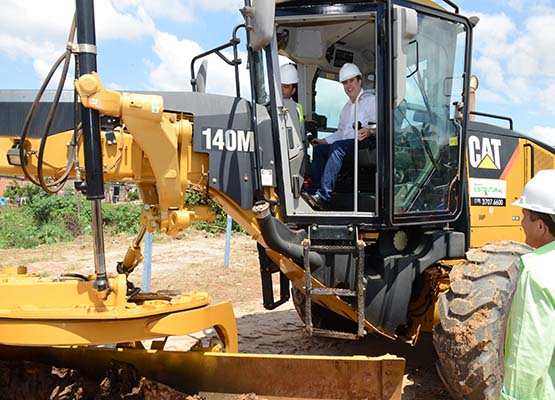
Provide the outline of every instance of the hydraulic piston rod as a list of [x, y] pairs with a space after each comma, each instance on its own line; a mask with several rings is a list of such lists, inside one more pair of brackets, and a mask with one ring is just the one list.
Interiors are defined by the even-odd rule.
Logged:
[[[86, 174], [86, 197], [93, 202], [92, 209], [95, 269], [96, 275], [95, 287], [99, 293], [107, 294], [109, 290], [109, 282], [106, 275], [104, 240], [103, 234], [101, 201], [104, 197], [104, 189], [100, 133], [100, 121], [99, 112], [81, 105], [80, 109], [84, 142], [84, 151]], [[77, 30], [79, 72], [81, 76], [97, 71], [95, 27], [94, 16], [94, 7], [93, 0], [76, 0]]]

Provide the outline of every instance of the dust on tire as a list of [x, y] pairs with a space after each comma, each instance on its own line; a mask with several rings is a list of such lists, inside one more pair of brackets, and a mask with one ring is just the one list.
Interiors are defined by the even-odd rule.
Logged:
[[437, 363], [438, 373], [450, 392], [451, 396], [456, 399], [497, 400], [502, 389], [505, 332], [511, 302], [518, 278], [519, 256], [533, 250], [528, 246], [518, 242], [506, 241], [498, 241], [468, 252], [464, 264], [454, 266], [450, 274], [451, 285], [449, 290], [440, 297], [438, 308], [441, 323], [435, 328], [433, 341], [439, 359]]

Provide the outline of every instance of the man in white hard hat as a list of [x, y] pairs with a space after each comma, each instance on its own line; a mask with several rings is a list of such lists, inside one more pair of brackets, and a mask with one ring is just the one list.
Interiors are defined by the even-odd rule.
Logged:
[[526, 236], [526, 243], [537, 249], [521, 257], [520, 276], [511, 306], [507, 331], [505, 351], [505, 371], [503, 392], [501, 398], [506, 400], [525, 399], [555, 399], [555, 191], [553, 187], [555, 180], [555, 170], [541, 170], [526, 185], [520, 198], [512, 204], [523, 208], [522, 227]]
[[290, 64], [285, 64], [280, 67], [281, 85], [282, 97], [284, 101], [289, 99], [295, 102], [299, 118], [300, 123], [302, 124], [304, 120], [304, 117], [301, 104], [297, 102], [298, 74], [297, 69], [294, 64], [288, 63]]
[[[356, 134], [359, 141], [369, 138], [376, 131], [370, 128], [376, 123], [376, 111], [375, 96], [370, 92], [362, 90], [362, 74], [357, 65], [350, 63], [344, 63], [339, 72], [339, 79], [349, 99], [344, 106], [341, 112], [337, 131], [323, 139], [316, 138], [311, 143], [314, 147], [312, 166], [312, 184], [313, 194], [304, 193], [303, 196], [314, 209], [324, 210], [331, 198], [337, 177], [344, 161], [352, 160], [354, 151], [354, 140]], [[355, 106], [358, 114], [355, 119]]]

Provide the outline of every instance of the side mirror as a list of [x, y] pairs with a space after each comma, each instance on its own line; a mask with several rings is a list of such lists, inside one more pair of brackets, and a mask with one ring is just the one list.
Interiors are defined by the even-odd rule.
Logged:
[[261, 50], [269, 44], [273, 38], [274, 30], [275, 0], [246, 0], [246, 5], [241, 11], [245, 19], [248, 32], [249, 32], [249, 46], [255, 51]]
[[196, 78], [196, 91], [201, 93], [205, 93], [206, 91], [207, 71], [207, 67], [208, 61], [206, 58], [201, 64], [198, 71]]
[[397, 108], [406, 96], [407, 57], [408, 47], [411, 41], [416, 37], [418, 30], [418, 22], [416, 10], [398, 6], [394, 6], [393, 13], [394, 20], [393, 25], [393, 72], [394, 80], [393, 107]]

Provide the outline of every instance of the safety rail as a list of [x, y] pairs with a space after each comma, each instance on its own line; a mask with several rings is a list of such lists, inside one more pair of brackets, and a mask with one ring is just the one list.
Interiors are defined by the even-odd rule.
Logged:
[[513, 130], [513, 122], [512, 118], [495, 114], [479, 112], [475, 111], [470, 111], [470, 114], [473, 115], [490, 118], [494, 119], [498, 119], [508, 121], [510, 130]]

